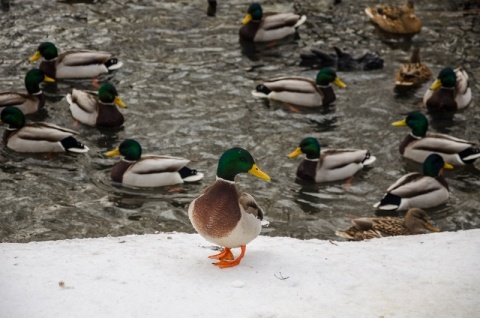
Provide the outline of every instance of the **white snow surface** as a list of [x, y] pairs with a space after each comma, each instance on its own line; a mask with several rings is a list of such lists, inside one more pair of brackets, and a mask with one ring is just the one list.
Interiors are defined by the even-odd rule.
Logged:
[[[218, 269], [207, 256], [218, 253], [198, 234], [169, 233], [116, 237], [23, 243], [0, 243], [0, 317], [22, 318], [57, 317], [321, 317], [480, 317], [480, 229], [401, 237], [392, 237], [359, 242], [312, 240], [260, 236], [248, 245], [246, 255], [238, 267]], [[240, 249], [234, 249], [235, 256]]]

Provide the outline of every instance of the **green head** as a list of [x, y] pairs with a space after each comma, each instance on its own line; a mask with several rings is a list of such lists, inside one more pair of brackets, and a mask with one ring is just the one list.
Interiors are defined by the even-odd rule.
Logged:
[[253, 20], [254, 21], [259, 21], [262, 19], [263, 15], [263, 11], [261, 5], [258, 3], [252, 3], [249, 7], [247, 13], [247, 14], [242, 22], [244, 24], [246, 24]]
[[12, 106], [7, 106], [9, 107], [4, 108], [1, 113], [1, 122], [8, 124], [10, 129], [11, 128], [18, 129], [22, 128], [25, 124], [25, 117], [21, 110], [16, 107]]
[[43, 81], [50, 82], [54, 82], [54, 79], [52, 79], [46, 76], [41, 70], [37, 69], [31, 69], [26, 73], [24, 81], [25, 85], [26, 88], [29, 94], [34, 94], [39, 92], [40, 90], [40, 86], [39, 86]]
[[242, 148], [236, 147], [228, 150], [223, 153], [219, 160], [218, 164], [217, 173], [217, 177], [230, 181], [234, 181], [235, 176], [240, 173], [249, 173], [261, 179], [265, 180], [270, 181], [270, 177], [259, 169], [254, 160], [251, 154], [246, 150]]
[[428, 176], [435, 178], [440, 175], [444, 168], [449, 169], [453, 169], [453, 166], [447, 163], [445, 163], [443, 159], [439, 154], [433, 153], [428, 156], [425, 160], [423, 164], [423, 175]]
[[317, 73], [316, 80], [316, 84], [319, 86], [327, 86], [333, 83], [338, 86], [344, 89], [346, 86], [339, 78], [334, 70], [329, 68], [323, 68]]
[[106, 153], [105, 152], [105, 156], [110, 157], [118, 155], [122, 155], [127, 160], [132, 161], [136, 161], [140, 159], [142, 153], [142, 149], [140, 145], [136, 140], [130, 139], [126, 139], [116, 148]]
[[423, 137], [426, 135], [429, 125], [428, 120], [424, 114], [420, 112], [417, 111], [408, 113], [406, 118], [400, 121], [397, 121], [391, 124], [394, 126], [400, 127], [403, 126], [408, 126], [411, 130], [413, 135], [417, 137]]
[[434, 90], [440, 87], [451, 88], [455, 88], [456, 84], [456, 76], [455, 72], [452, 68], [448, 67], [445, 67], [447, 68], [442, 69], [439, 74], [437, 78], [430, 88], [432, 90]]
[[312, 137], [307, 137], [302, 140], [299, 145], [293, 152], [288, 155], [289, 158], [294, 158], [300, 155], [301, 154], [306, 154], [307, 159], [318, 159], [320, 156], [320, 145], [317, 139]]
[[115, 103], [119, 106], [122, 107], [126, 107], [122, 100], [119, 98], [118, 93], [114, 85], [110, 83], [105, 83], [99, 88], [98, 93], [99, 99], [102, 103], [109, 104]]
[[47, 60], [50, 60], [55, 58], [58, 56], [58, 52], [56, 47], [53, 43], [49, 42], [43, 42], [38, 46], [37, 50], [34, 55], [30, 57], [29, 61], [32, 62], [37, 60], [41, 57], [42, 57]]

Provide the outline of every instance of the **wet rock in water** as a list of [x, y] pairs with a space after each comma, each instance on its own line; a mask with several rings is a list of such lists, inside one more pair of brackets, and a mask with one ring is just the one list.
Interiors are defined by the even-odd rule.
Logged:
[[327, 53], [319, 49], [313, 48], [300, 54], [301, 59], [300, 66], [308, 66], [314, 68], [332, 67], [339, 71], [354, 71], [363, 70], [365, 71], [378, 69], [382, 69], [384, 65], [384, 61], [376, 52], [368, 52], [361, 56], [356, 58], [336, 47], [334, 47], [335, 53]]
[[208, 16], [214, 17], [216, 14], [217, 1], [215, 0], [208, 0], [208, 4], [207, 13]]
[[5, 12], [9, 11], [10, 7], [10, 1], [8, 0], [1, 0], [1, 5], [2, 11], [6, 11]]

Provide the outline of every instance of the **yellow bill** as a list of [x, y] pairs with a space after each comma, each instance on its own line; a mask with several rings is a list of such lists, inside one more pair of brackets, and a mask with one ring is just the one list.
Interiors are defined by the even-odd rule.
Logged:
[[444, 163], [444, 164], [443, 168], [448, 169], [454, 169], [454, 168], [451, 164], [447, 163]]
[[430, 86], [430, 90], [435, 90], [439, 88], [439, 86], [440, 88], [442, 84], [440, 80], [441, 79], [436, 79], [432, 85]]
[[406, 121], [406, 119], [404, 119], [402, 120], [393, 122], [392, 125], [393, 126], [399, 127], [406, 126], [407, 126]]
[[110, 157], [120, 155], [120, 152], [118, 147], [108, 152], [104, 153], [105, 156]]
[[126, 108], [126, 106], [124, 102], [117, 96], [115, 96], [114, 103], [118, 106], [122, 108]]
[[297, 147], [297, 148], [287, 156], [290, 158], [294, 158], [302, 154], [303, 153], [301, 149], [301, 147]]
[[250, 22], [252, 19], [252, 18], [251, 14], [247, 14], [243, 20], [242, 19], [242, 24], [246, 24]]
[[346, 84], [343, 83], [340, 79], [341, 78], [336, 77], [333, 83], [338, 86], [342, 88], [346, 88], [347, 87]]
[[37, 51], [29, 58], [29, 62], [33, 62], [37, 60], [41, 57], [41, 53], [38, 51]]
[[52, 78], [45, 75], [44, 77], [44, 81], [50, 83], [56, 82], [54, 81], [56, 80]]
[[260, 170], [256, 164], [253, 164], [252, 168], [247, 172], [261, 179], [268, 181], [272, 180], [271, 179], [267, 174]]

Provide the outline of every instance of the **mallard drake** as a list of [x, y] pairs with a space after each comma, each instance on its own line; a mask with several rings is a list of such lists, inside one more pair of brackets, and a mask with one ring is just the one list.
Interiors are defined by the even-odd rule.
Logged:
[[269, 42], [283, 39], [296, 33], [296, 29], [306, 21], [306, 16], [292, 13], [277, 13], [269, 12], [263, 13], [262, 6], [258, 3], [252, 3], [249, 7], [246, 15], [242, 22], [243, 26], [239, 29], [239, 35], [241, 40], [253, 42]]
[[29, 58], [30, 62], [37, 61], [40, 57], [44, 58], [40, 64], [40, 69], [48, 76], [55, 79], [71, 79], [94, 78], [113, 70], [119, 69], [124, 64], [110, 53], [102, 51], [86, 50], [73, 50], [64, 52], [59, 55], [56, 46], [50, 42], [44, 42], [39, 45], [34, 55]]
[[7, 147], [18, 152], [29, 152], [33, 153], [48, 152], [69, 152], [84, 153], [90, 149], [74, 138], [77, 133], [75, 131], [47, 123], [42, 122], [30, 123], [26, 124], [24, 114], [16, 107], [10, 106], [3, 109], [1, 113], [1, 121], [10, 126], [4, 131], [3, 140]]
[[392, 125], [398, 127], [407, 126], [411, 129], [411, 133], [405, 137], [399, 148], [400, 154], [404, 157], [420, 163], [423, 163], [429, 154], [436, 153], [442, 156], [444, 161], [454, 166], [461, 166], [467, 164], [472, 164], [476, 159], [480, 158], [480, 144], [457, 138], [449, 135], [437, 133], [427, 133], [429, 124], [428, 120], [424, 114], [420, 112], [412, 112], [407, 115], [405, 119], [392, 123]]
[[449, 190], [448, 185], [442, 174], [443, 169], [453, 169], [453, 166], [444, 162], [443, 158], [436, 153], [428, 155], [423, 164], [423, 174], [415, 172], [404, 175], [388, 188], [382, 199], [373, 206], [382, 210], [406, 210], [414, 207], [421, 208], [429, 208], [437, 206], [447, 201], [449, 197]]
[[322, 68], [317, 74], [315, 82], [309, 78], [293, 76], [281, 77], [269, 80], [257, 86], [252, 92], [252, 96], [265, 98], [304, 107], [317, 107], [329, 105], [336, 100], [336, 96], [331, 84], [333, 83], [341, 88], [345, 88], [346, 86], [337, 75], [335, 71], [329, 68]]
[[365, 166], [372, 164], [377, 158], [372, 156], [368, 150], [350, 149], [327, 149], [321, 150], [319, 141], [315, 138], [311, 137], [307, 137], [302, 140], [297, 148], [287, 156], [290, 158], [294, 158], [302, 154], [306, 154], [306, 158], [302, 160], [297, 169], [297, 177], [302, 180], [316, 182], [327, 182], [347, 179], [351, 177]]
[[24, 80], [27, 93], [9, 92], [4, 92], [0, 93], [0, 111], [6, 107], [13, 106], [19, 109], [26, 115], [34, 113], [43, 107], [45, 103], [45, 97], [40, 87], [40, 83], [44, 82], [55, 82], [52, 78], [47, 77], [43, 72], [38, 69], [32, 69], [27, 72]]
[[337, 236], [357, 241], [368, 239], [385, 237], [390, 236], [411, 235], [424, 234], [430, 232], [439, 232], [440, 230], [431, 225], [428, 215], [424, 210], [417, 208], [411, 208], [406, 213], [405, 218], [395, 217], [377, 217], [371, 218], [367, 217], [354, 219], [352, 220], [353, 226], [343, 231], [336, 231]]
[[128, 186], [143, 187], [158, 187], [184, 183], [185, 182], [195, 182], [203, 179], [203, 174], [185, 166], [190, 162], [188, 159], [176, 157], [159, 155], [142, 155], [142, 150], [141, 146], [136, 140], [130, 139], [126, 139], [116, 148], [106, 153], [105, 156], [110, 157], [118, 155], [122, 155], [124, 158], [113, 166], [111, 173], [111, 180]]
[[420, 32], [422, 25], [421, 20], [415, 15], [414, 0], [406, 0], [404, 4], [399, 6], [377, 5], [365, 8], [365, 12], [370, 19], [372, 23], [378, 26], [382, 30], [389, 33], [400, 34], [414, 34]]
[[338, 71], [344, 72], [361, 70], [365, 71], [378, 69], [382, 69], [384, 66], [384, 61], [376, 52], [367, 52], [361, 56], [355, 57], [337, 47], [333, 47], [335, 53], [328, 53], [316, 48], [311, 48], [306, 51], [300, 53], [301, 63], [300, 61], [300, 66], [306, 66], [319, 69], [326, 67], [331, 67]]
[[395, 74], [395, 85], [402, 87], [416, 87], [426, 82], [431, 78], [432, 74], [430, 70], [427, 65], [421, 62], [420, 53], [420, 48], [413, 48], [411, 54], [409, 62], [410, 63], [402, 64]]
[[454, 69], [447, 67], [441, 70], [437, 78], [426, 92], [423, 98], [423, 103], [429, 111], [452, 112], [466, 108], [472, 102], [472, 95], [469, 83], [469, 77], [466, 71], [461, 67]]
[[126, 107], [122, 100], [119, 97], [115, 86], [110, 83], [105, 83], [100, 86], [98, 92], [79, 90], [74, 88], [70, 94], [67, 94], [66, 99], [70, 106], [70, 110], [74, 118], [84, 124], [96, 127], [120, 127], [124, 121], [124, 117], [117, 108], [116, 105], [123, 108]]
[[[240, 173], [249, 173], [261, 179], [270, 181], [270, 177], [259, 169], [252, 156], [247, 150], [240, 148], [231, 148], [223, 153], [219, 160], [217, 170], [215, 183], [209, 187], [189, 205], [188, 214], [192, 225], [199, 234], [208, 241], [225, 248], [221, 253], [209, 257], [220, 261], [213, 264], [223, 269], [224, 268], [238, 265], [245, 254], [247, 244], [258, 236], [261, 230], [261, 223], [264, 213], [255, 200], [252, 195], [238, 190], [235, 185], [235, 176]], [[235, 260], [231, 248], [241, 247], [241, 253]]]

